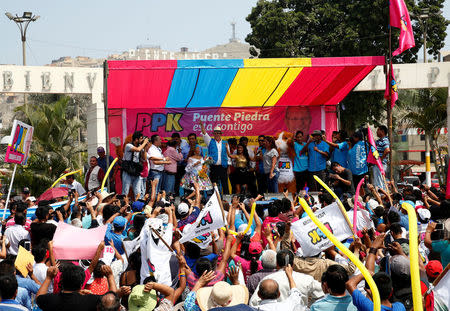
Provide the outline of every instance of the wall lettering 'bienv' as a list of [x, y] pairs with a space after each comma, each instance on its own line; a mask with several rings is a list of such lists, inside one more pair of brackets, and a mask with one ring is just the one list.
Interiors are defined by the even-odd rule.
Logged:
[[3, 74], [3, 89], [4, 91], [8, 91], [11, 90], [12, 87], [14, 82], [12, 76], [12, 72], [10, 71], [4, 71]]
[[71, 73], [70, 74], [66, 72], [64, 76], [64, 86], [65, 92], [69, 92], [68, 91], [72, 92], [74, 87], [74, 74], [73, 72]]
[[[41, 92], [60, 91], [58, 87], [64, 85], [64, 92], [69, 93], [88, 93], [85, 83], [76, 83], [76, 77], [81, 74], [76, 71], [66, 72], [61, 76], [61, 72], [49, 71], [37, 72], [29, 70], [19, 71], [11, 70], [0, 71], [0, 91], [5, 92], [15, 91], [20, 92], [24, 92], [37, 91], [35, 87], [40, 88]], [[94, 90], [97, 74], [96, 72], [82, 73], [85, 77], [90, 93]], [[63, 83], [52, 84], [57, 79], [61, 79]], [[33, 82], [38, 76], [40, 81], [39, 83]], [[32, 89], [34, 85], [34, 90]]]

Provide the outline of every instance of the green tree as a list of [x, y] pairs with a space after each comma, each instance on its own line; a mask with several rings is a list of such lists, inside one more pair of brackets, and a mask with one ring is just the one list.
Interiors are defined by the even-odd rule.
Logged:
[[[252, 55], [263, 58], [272, 57], [322, 57], [387, 55], [388, 47], [388, 18], [389, 14], [386, 0], [363, 1], [311, 0], [259, 0], [247, 18], [253, 31], [246, 37], [246, 41], [255, 47], [251, 51]], [[379, 120], [386, 107], [382, 92], [365, 92], [361, 94], [352, 91], [343, 102], [347, 110], [341, 114], [343, 124], [349, 129], [353, 129], [357, 126], [372, 119]], [[437, 47], [442, 46], [446, 35], [445, 29], [448, 22], [438, 13], [429, 16], [430, 29], [436, 32], [427, 36], [429, 41], [428, 45], [430, 54], [437, 58], [438, 52]], [[413, 23], [416, 43], [416, 47], [404, 52], [395, 58], [393, 62], [417, 62], [417, 53], [422, 45], [422, 33], [420, 25], [414, 16]], [[413, 0], [406, 0], [408, 8], [412, 11], [419, 7], [430, 5], [437, 8], [442, 8], [444, 0], [423, 0], [415, 4]], [[392, 28], [392, 45], [393, 49], [397, 48], [399, 29]], [[442, 27], [432, 26], [441, 23]]]
[[441, 161], [440, 147], [438, 144], [438, 140], [441, 128], [445, 127], [446, 123], [446, 111], [447, 89], [422, 89], [418, 90], [404, 91], [405, 95], [403, 100], [399, 101], [396, 107], [397, 117], [397, 122], [409, 128], [420, 129], [424, 131], [426, 141], [430, 143], [426, 145], [426, 151], [429, 151], [429, 147], [433, 150], [437, 151], [439, 155], [435, 163], [436, 174], [441, 185], [444, 185], [445, 176], [444, 172], [445, 166]]
[[34, 193], [40, 193], [50, 186], [53, 181], [58, 177], [67, 169], [71, 170], [79, 167], [77, 154], [86, 151], [86, 144], [79, 145], [77, 141], [78, 130], [84, 126], [83, 122], [75, 118], [69, 118], [67, 113], [69, 103], [71, 99], [68, 97], [62, 97], [54, 102], [37, 104], [29, 103], [17, 108], [18, 115], [22, 116], [22, 120], [34, 127], [33, 140], [31, 147], [29, 162], [26, 166], [18, 168], [16, 185], [27, 185], [32, 188]]

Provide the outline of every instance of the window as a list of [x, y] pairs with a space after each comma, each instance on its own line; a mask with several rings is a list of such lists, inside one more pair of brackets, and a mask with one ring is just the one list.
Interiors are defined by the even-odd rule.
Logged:
[[408, 160], [408, 152], [402, 152], [402, 160]]
[[407, 142], [407, 135], [401, 135], [401, 142]]
[[425, 153], [423, 150], [421, 153], [420, 151], [421, 157], [421, 162], [425, 162]]
[[420, 141], [425, 141], [425, 135], [420, 135]]

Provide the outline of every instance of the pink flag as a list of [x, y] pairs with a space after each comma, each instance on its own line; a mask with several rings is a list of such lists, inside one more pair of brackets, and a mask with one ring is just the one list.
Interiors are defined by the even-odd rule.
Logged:
[[399, 44], [399, 48], [395, 50], [392, 54], [394, 56], [401, 54], [402, 52], [415, 46], [415, 41], [409, 14], [408, 10], [405, 4], [404, 0], [389, 0], [390, 20], [390, 25], [397, 28], [400, 28]]
[[389, 75], [388, 75], [386, 83], [386, 87], [384, 97], [386, 100], [390, 100], [391, 104], [391, 110], [395, 105], [395, 104], [398, 99], [398, 88], [397, 83], [395, 79], [393, 68], [390, 72], [391, 79], [389, 79]]
[[376, 164], [380, 171], [383, 176], [385, 175], [385, 172], [383, 167], [381, 161], [378, 151], [377, 151], [375, 142], [370, 128], [368, 126], [368, 141], [370, 149], [369, 153], [368, 154], [367, 162], [372, 164]]
[[97, 248], [101, 241], [103, 241], [108, 226], [102, 226], [92, 229], [83, 229], [67, 224], [63, 222], [59, 222], [53, 238], [53, 246], [55, 257], [56, 259], [67, 260], [88, 259], [92, 259], [96, 252]]

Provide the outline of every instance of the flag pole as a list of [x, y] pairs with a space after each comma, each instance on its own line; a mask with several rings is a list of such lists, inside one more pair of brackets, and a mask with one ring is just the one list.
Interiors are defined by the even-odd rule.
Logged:
[[[387, 60], [389, 60], [388, 66], [388, 72], [387, 72], [389, 84], [388, 83], [389, 91], [389, 100], [387, 100], [387, 109], [388, 133], [389, 143], [392, 151], [392, 146], [393, 140], [393, 132], [392, 125], [393, 121], [392, 114], [392, 60], [392, 47], [391, 32], [392, 28], [390, 24], [390, 5], [388, 0], [388, 25], [389, 37], [388, 39], [389, 51]], [[393, 161], [392, 152], [389, 152], [389, 177], [393, 182]]]
[[5, 207], [4, 207], [2, 219], [4, 220], [5, 219], [6, 211], [7, 210], [10, 199], [10, 195], [11, 193], [14, 180], [16, 172], [17, 164], [15, 164], [14, 167], [12, 175], [10, 182], [9, 190], [8, 193], [7, 198], [5, 203]]

